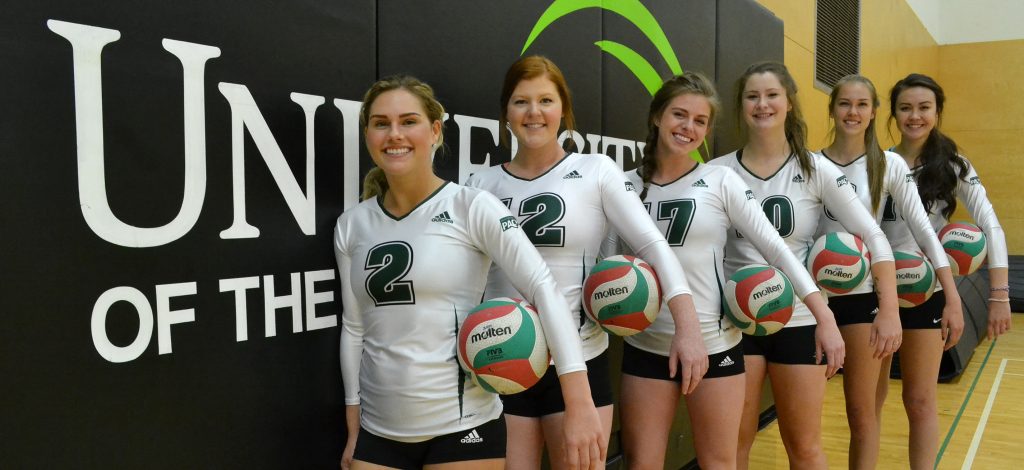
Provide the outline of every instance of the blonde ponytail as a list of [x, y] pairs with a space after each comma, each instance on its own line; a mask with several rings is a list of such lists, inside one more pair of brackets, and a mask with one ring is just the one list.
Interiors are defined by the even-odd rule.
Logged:
[[378, 167], [374, 167], [368, 172], [363, 181], [363, 190], [361, 200], [366, 200], [378, 196], [382, 196], [388, 189], [388, 183], [383, 170]]

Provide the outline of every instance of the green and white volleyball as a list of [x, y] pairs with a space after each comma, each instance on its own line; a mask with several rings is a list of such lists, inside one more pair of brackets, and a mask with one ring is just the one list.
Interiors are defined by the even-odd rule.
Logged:
[[934, 292], [936, 284], [936, 276], [932, 265], [924, 255], [918, 252], [912, 253], [896, 251], [894, 253], [896, 272], [897, 295], [900, 307], [907, 308], [919, 306], [928, 300]]
[[964, 222], [957, 222], [946, 225], [939, 233], [940, 241], [948, 258], [954, 275], [965, 276], [974, 273], [985, 260], [987, 253], [987, 240], [984, 232], [976, 225]]
[[738, 328], [748, 335], [762, 336], [774, 333], [782, 329], [792, 316], [794, 304], [794, 294], [792, 286], [785, 274], [771, 266], [755, 264], [745, 266], [737, 270], [727, 281], [725, 291], [726, 314]]
[[653, 323], [660, 310], [662, 295], [656, 274], [652, 267], [644, 261], [633, 256], [617, 255], [606, 258], [595, 265], [583, 285], [583, 303], [585, 313], [607, 332], [621, 336], [628, 336], [641, 332]]
[[469, 374], [472, 380], [486, 390], [496, 393], [507, 394], [519, 393], [536, 384], [544, 374], [549, 364], [550, 356], [537, 311], [532, 305], [521, 299], [505, 298], [496, 298], [484, 302], [470, 312], [458, 333], [458, 359], [461, 365]]
[[860, 238], [852, 234], [844, 232], [830, 232], [818, 238], [812, 246], [808, 254], [806, 266], [819, 287], [831, 294], [845, 294], [859, 287], [868, 276], [870, 269], [868, 262], [866, 247]]

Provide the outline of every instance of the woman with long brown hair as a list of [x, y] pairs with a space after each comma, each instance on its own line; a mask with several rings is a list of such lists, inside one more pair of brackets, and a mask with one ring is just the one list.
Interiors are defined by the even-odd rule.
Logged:
[[[938, 129], [946, 98], [943, 89], [930, 77], [920, 74], [911, 74], [895, 84], [890, 92], [890, 120], [894, 120], [900, 133], [900, 141], [892, 150], [901, 155], [916, 181], [920, 199], [934, 229], [939, 230], [946, 225], [956, 208], [958, 199], [964, 203], [973, 218], [985, 233], [988, 245], [988, 271], [990, 283], [988, 337], [995, 338], [1009, 330], [1010, 322], [1007, 248], [1003, 231], [976, 171], [967, 159], [960, 155], [956, 143]], [[964, 327], [964, 319], [957, 290], [943, 282], [942, 290], [918, 307], [899, 309], [904, 333], [904, 343], [899, 352], [904, 405], [910, 424], [909, 449], [911, 467], [915, 469], [933, 468], [938, 448], [937, 380], [943, 350], [951, 348], [958, 342]], [[916, 251], [918, 247], [903, 212], [894, 206], [883, 219], [882, 226], [893, 247], [902, 251]], [[883, 377], [888, 377], [888, 361], [883, 367]]]

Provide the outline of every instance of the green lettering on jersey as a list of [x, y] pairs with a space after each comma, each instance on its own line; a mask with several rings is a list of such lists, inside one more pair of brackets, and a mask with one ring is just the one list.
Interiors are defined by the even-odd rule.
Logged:
[[683, 246], [695, 212], [695, 199], [689, 198], [687, 199], [668, 200], [659, 202], [658, 207], [658, 221], [668, 220], [669, 224], [665, 234], [665, 237], [670, 246]]
[[413, 252], [411, 246], [407, 243], [400, 240], [378, 244], [368, 251], [364, 269], [372, 271], [365, 280], [365, 288], [368, 294], [373, 300], [376, 306], [415, 304], [415, 295], [413, 281], [403, 279], [410, 272], [413, 259]]
[[565, 203], [559, 195], [552, 193], [542, 193], [524, 199], [520, 205], [519, 213], [520, 217], [527, 217], [522, 221], [521, 226], [533, 245], [539, 247], [559, 247], [564, 246], [564, 226], [555, 225], [565, 216]]
[[762, 202], [762, 207], [765, 214], [772, 223], [781, 237], [785, 238], [790, 236], [794, 232], [795, 226], [794, 212], [792, 203], [787, 196], [776, 195], [765, 198]]

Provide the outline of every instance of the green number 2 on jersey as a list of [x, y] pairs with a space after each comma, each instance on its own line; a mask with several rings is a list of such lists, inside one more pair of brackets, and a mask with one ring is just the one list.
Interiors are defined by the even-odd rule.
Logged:
[[415, 295], [413, 281], [403, 279], [410, 271], [413, 259], [413, 252], [411, 246], [401, 241], [393, 241], [379, 244], [370, 249], [364, 266], [366, 270], [372, 270], [365, 280], [365, 288], [369, 296], [373, 299], [376, 306], [415, 304]]
[[[561, 221], [565, 214], [565, 204], [561, 197], [553, 193], [543, 193], [526, 198], [521, 202], [518, 215], [525, 218], [520, 222], [520, 226], [535, 247], [559, 247], [564, 246], [565, 232], [565, 227], [556, 224]], [[505, 205], [510, 205], [512, 200], [508, 199]]]

